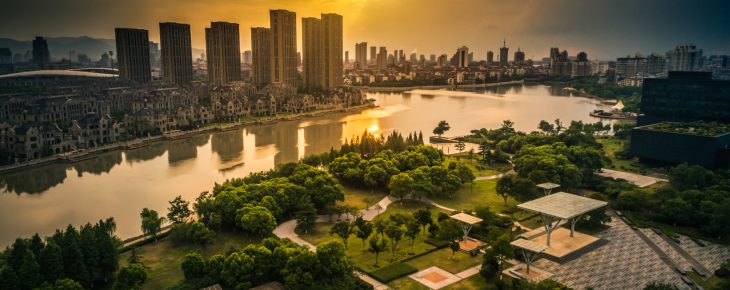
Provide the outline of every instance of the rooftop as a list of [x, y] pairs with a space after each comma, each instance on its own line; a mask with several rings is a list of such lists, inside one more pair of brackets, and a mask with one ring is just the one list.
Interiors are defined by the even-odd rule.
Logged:
[[513, 241], [510, 244], [515, 247], [527, 250], [533, 252], [538, 253], [542, 252], [548, 248], [545, 244], [541, 243], [537, 243], [529, 240], [520, 238]]
[[710, 137], [722, 135], [730, 133], [730, 125], [721, 123], [713, 122], [708, 123], [701, 121], [697, 121], [695, 122], [662, 122], [640, 127], [641, 129], [664, 132], [683, 134], [702, 136]]
[[560, 187], [560, 185], [558, 184], [547, 182], [546, 183], [542, 183], [537, 185], [537, 187], [544, 189], [548, 189], [549, 190], [554, 189]]
[[549, 195], [524, 203], [518, 205], [518, 208], [540, 213], [563, 219], [569, 219], [602, 207], [606, 206], [607, 202], [597, 200], [564, 192], [560, 192]]
[[472, 225], [482, 222], [482, 219], [479, 218], [465, 213], [459, 213], [454, 215], [450, 216], [451, 218], [464, 223]]

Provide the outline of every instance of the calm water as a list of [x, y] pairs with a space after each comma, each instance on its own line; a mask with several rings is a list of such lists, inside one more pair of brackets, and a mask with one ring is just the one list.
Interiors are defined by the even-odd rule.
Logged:
[[244, 176], [251, 172], [270, 169], [276, 164], [295, 161], [308, 154], [323, 152], [338, 146], [347, 138], [361, 134], [366, 130], [378, 134], [387, 134], [394, 130], [405, 132], [420, 130], [428, 137], [438, 120], [447, 120], [453, 128], [446, 135], [465, 134], [476, 128], [497, 128], [504, 119], [511, 119], [518, 130], [534, 131], [539, 121], [559, 118], [568, 124], [570, 120], [598, 121], [587, 114], [601, 105], [597, 101], [573, 96], [558, 88], [539, 85], [525, 86], [519, 85], [478, 91], [431, 91], [421, 90], [404, 93], [371, 93], [379, 108], [358, 113], [334, 115], [305, 120], [249, 127], [239, 130], [195, 136], [189, 139], [164, 142], [136, 150], [108, 153], [93, 159], [71, 164], [56, 164], [0, 176], [0, 246], [8, 245], [17, 237], [39, 233], [49, 236], [55, 229], [71, 224], [78, 225], [112, 216], [117, 220], [119, 236], [124, 238], [141, 234], [139, 212], [145, 207], [154, 209], [165, 215], [169, 200], [180, 194], [190, 202], [202, 191], [210, 190], [215, 182], [221, 183], [229, 178]]

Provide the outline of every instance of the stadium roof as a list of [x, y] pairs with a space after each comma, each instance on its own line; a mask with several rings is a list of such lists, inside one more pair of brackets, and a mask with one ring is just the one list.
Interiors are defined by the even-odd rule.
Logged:
[[42, 76], [57, 76], [64, 77], [62, 76], [77, 77], [95, 77], [99, 78], [116, 77], [116, 75], [109, 74], [105, 73], [99, 73], [83, 71], [69, 70], [38, 70], [34, 71], [29, 71], [14, 73], [10, 74], [0, 75], [0, 79], [5, 78], [31, 77]]
[[539, 243], [534, 242], [526, 239], [519, 239], [512, 241], [510, 244], [515, 247], [527, 250], [533, 252], [538, 253], [542, 252], [548, 248], [545, 244]]
[[465, 213], [459, 213], [454, 215], [450, 216], [451, 218], [464, 223], [472, 225], [482, 222], [482, 219], [479, 218]]
[[602, 207], [606, 206], [607, 202], [597, 200], [564, 192], [560, 192], [546, 196], [518, 205], [518, 208], [540, 213], [563, 219], [569, 219]]

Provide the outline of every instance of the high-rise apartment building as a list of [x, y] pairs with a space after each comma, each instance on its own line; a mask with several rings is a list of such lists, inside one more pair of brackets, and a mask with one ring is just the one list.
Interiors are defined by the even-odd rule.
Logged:
[[278, 9], [280, 10], [270, 10], [270, 18], [271, 48], [270, 52], [271, 64], [271, 82], [276, 83], [286, 83], [296, 87], [297, 71], [297, 46], [296, 23], [296, 13], [291, 11]]
[[152, 70], [160, 68], [161, 64], [160, 47], [159, 43], [158, 43], [151, 41], [149, 43], [150, 65]]
[[508, 63], [509, 49], [510, 48], [506, 47], [506, 39], [503, 43], [503, 47], [500, 48], [500, 65], [502, 66], [506, 66]]
[[0, 48], [0, 64], [12, 64], [13, 62], [13, 55], [10, 49], [8, 48]]
[[468, 57], [469, 51], [468, 47], [464, 46], [457, 48], [456, 57], [456, 66], [459, 68], [467, 68], [469, 65]]
[[240, 47], [239, 24], [235, 23], [221, 22], [212, 22], [211, 27], [205, 29], [206, 43], [207, 69], [210, 83], [218, 85], [241, 80], [241, 56]]
[[680, 44], [673, 50], [667, 53], [667, 58], [669, 61], [669, 70], [676, 71], [697, 71], [701, 70], [702, 66], [702, 57], [703, 51], [692, 44]]
[[323, 35], [322, 22], [319, 18], [307, 17], [302, 19], [302, 42], [303, 55], [302, 59], [303, 71], [303, 78], [304, 86], [308, 88], [320, 88], [323, 76], [323, 63], [324, 51], [322, 51], [323, 47]]
[[375, 65], [377, 61], [377, 47], [375, 46], [370, 46], [370, 54], [369, 63]]
[[519, 47], [518, 49], [514, 54], [514, 59], [513, 59], [516, 64], [523, 64], [525, 61], [525, 54]]
[[40, 37], [36, 37], [32, 43], [32, 60], [34, 65], [42, 69], [46, 67], [50, 62], [50, 54], [46, 38]]
[[163, 78], [167, 81], [181, 85], [190, 84], [193, 78], [192, 65], [192, 53], [190, 27], [189, 24], [167, 22], [159, 24], [160, 30], [161, 58], [161, 70]]
[[355, 52], [355, 62], [356, 60], [355, 68], [358, 69], [363, 69], [368, 66], [367, 65], [367, 42], [363, 42], [359, 43], [356, 43]]
[[271, 58], [271, 36], [269, 28], [257, 27], [251, 29], [252, 57], [252, 62], [253, 80], [255, 84], [260, 85], [271, 83], [271, 65], [272, 67]]
[[115, 28], [115, 36], [119, 76], [140, 83], [147, 83], [151, 81], [149, 38], [148, 31], [143, 29], [121, 28]]
[[303, 46], [303, 57], [304, 83], [306, 87], [313, 88], [322, 88], [331, 89], [341, 85], [343, 80], [343, 43], [342, 16], [335, 14], [322, 14], [321, 19], [313, 18], [302, 18]]
[[251, 50], [247, 50], [242, 53], [242, 63], [247, 65], [251, 65], [252, 63], [252, 52]]
[[492, 51], [487, 51], [486, 58], [487, 65], [492, 65], [494, 62], [494, 52]]
[[387, 70], [388, 64], [388, 55], [386, 47], [379, 47], [379, 51], [377, 55], [377, 69], [380, 70]]

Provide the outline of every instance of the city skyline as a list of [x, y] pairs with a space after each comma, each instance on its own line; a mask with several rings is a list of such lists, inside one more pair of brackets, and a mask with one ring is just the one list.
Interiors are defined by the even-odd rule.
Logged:
[[[184, 1], [169, 7], [164, 0], [152, 3], [126, 4], [122, 7], [112, 3], [103, 7], [90, 0], [70, 0], [60, 7], [56, 3], [45, 0], [13, 1], [0, 14], [7, 24], [0, 28], [0, 36], [21, 39], [31, 39], [35, 36], [47, 36], [51, 37], [85, 35], [98, 38], [113, 38], [113, 27], [131, 27], [149, 30], [151, 41], [159, 41], [158, 22], [179, 22], [191, 25], [192, 48], [201, 49], [205, 47], [204, 27], [212, 21], [224, 21], [238, 23], [241, 28], [241, 50], [250, 50], [250, 27], [267, 26], [269, 9], [286, 9], [297, 13], [296, 23], [304, 17], [316, 17], [323, 13], [335, 13], [343, 15], [344, 51], [355, 51], [355, 43], [363, 41], [393, 49], [404, 49], [406, 53], [437, 54], [453, 51], [454, 47], [465, 45], [475, 52], [476, 59], [483, 59], [487, 50], [497, 51], [505, 37], [509, 48], [520, 47], [528, 59], [540, 59], [549, 55], [549, 47], [554, 46], [564, 47], [572, 55], [585, 50], [592, 59], [611, 59], [641, 52], [645, 54], [666, 52], [679, 43], [692, 43], [704, 49], [707, 55], [725, 53], [730, 49], [730, 33], [722, 14], [730, 5], [720, 1], [705, 1], [702, 8], [689, 1], [675, 1], [674, 5], [658, 5], [665, 2], [653, 0], [636, 3], [627, 0], [617, 1], [592, 1], [588, 3], [572, 0], [544, 1], [514, 1], [503, 3], [468, 0], [459, 0], [449, 6], [470, 8], [466, 9], [448, 9], [445, 3], [433, 0], [433, 5], [416, 5], [414, 1], [350, 0], [324, 1], [281, 1], [275, 4], [259, 1], [211, 1], [204, 3], [197, 1]], [[301, 27], [297, 26], [297, 52], [302, 50]], [[438, 25], [428, 25], [429, 19], [437, 19]], [[141, 6], [148, 7], [140, 11], [133, 9]], [[622, 21], [616, 22], [618, 15]]]

